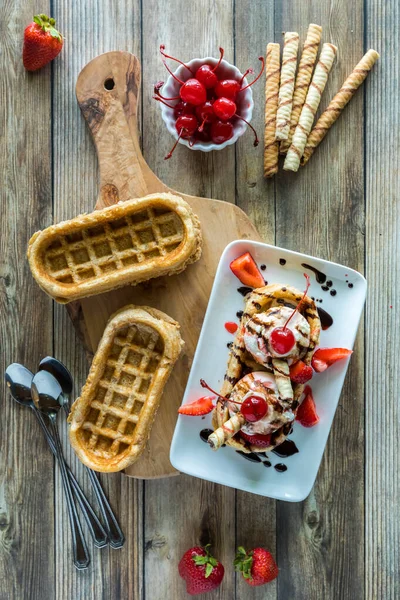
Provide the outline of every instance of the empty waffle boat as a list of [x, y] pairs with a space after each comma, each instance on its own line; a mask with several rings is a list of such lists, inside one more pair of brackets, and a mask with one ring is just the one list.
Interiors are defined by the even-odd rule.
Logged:
[[70, 441], [80, 460], [91, 469], [103, 472], [120, 471], [136, 461], [144, 449], [159, 405], [164, 387], [183, 346], [178, 323], [161, 311], [147, 307], [138, 307], [131, 305], [122, 309], [110, 318], [93, 360], [88, 377], [80, 396], [73, 405], [68, 420], [70, 424]]
[[184, 270], [187, 265], [199, 259], [201, 255], [201, 233], [199, 220], [185, 200], [169, 193], [160, 193], [120, 203], [49, 227], [32, 235], [28, 248], [28, 258], [32, 274], [41, 288], [60, 304], [101, 293], [129, 284], [136, 284], [159, 276], [176, 274]]

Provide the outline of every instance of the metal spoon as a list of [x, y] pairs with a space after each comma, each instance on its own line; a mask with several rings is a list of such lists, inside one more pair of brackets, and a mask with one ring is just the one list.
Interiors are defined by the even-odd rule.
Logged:
[[[42, 413], [35, 406], [31, 397], [31, 383], [34, 377], [32, 372], [19, 363], [13, 363], [7, 367], [5, 374], [6, 383], [13, 399], [20, 405], [31, 408], [43, 431], [50, 448], [54, 456], [56, 456], [56, 451], [54, 442]], [[106, 546], [108, 543], [107, 535], [97, 516], [90, 505], [79, 484], [69, 467], [67, 466], [68, 475], [77, 501], [79, 505], [95, 544], [99, 548]]]
[[[121, 548], [125, 542], [125, 538], [106, 496], [102, 488], [99, 480], [94, 471], [86, 467], [88, 475], [93, 487], [100, 509], [103, 520], [109, 538], [110, 546], [115, 549]], [[39, 370], [44, 370], [52, 374], [58, 381], [63, 391], [63, 395], [66, 397], [72, 392], [73, 386], [73, 379], [67, 367], [60, 361], [53, 357], [47, 356], [39, 364]], [[68, 417], [70, 408], [68, 400], [62, 405]]]
[[87, 546], [82, 531], [73, 498], [71, 485], [68, 477], [66, 465], [63, 454], [56, 421], [58, 411], [61, 407], [60, 400], [60, 396], [62, 396], [62, 389], [59, 383], [51, 374], [44, 371], [39, 371], [32, 380], [31, 389], [32, 398], [36, 407], [47, 415], [50, 421], [51, 430], [55, 444], [55, 448], [62, 477], [66, 497], [73, 544], [73, 549], [74, 563], [77, 569], [82, 570], [87, 568], [90, 562]]

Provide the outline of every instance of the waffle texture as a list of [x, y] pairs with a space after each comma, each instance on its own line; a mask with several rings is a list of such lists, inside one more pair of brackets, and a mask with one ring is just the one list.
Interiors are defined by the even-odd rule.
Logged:
[[113, 472], [122, 470], [136, 461], [145, 448], [160, 402], [164, 387], [183, 346], [178, 323], [164, 313], [153, 308], [129, 305], [114, 314], [109, 320], [93, 360], [88, 377], [80, 396], [73, 405], [68, 420], [70, 424], [69, 436], [71, 444], [81, 461], [91, 469], [103, 472]]
[[[246, 323], [255, 315], [266, 311], [273, 307], [288, 306], [295, 308], [304, 294], [294, 287], [277, 284], [271, 284], [254, 290], [246, 296], [244, 311], [229, 354], [227, 368], [221, 391], [221, 396], [229, 396], [235, 387], [240, 387], [240, 379], [249, 373], [265, 370], [274, 373], [279, 390], [279, 377], [283, 377], [283, 365], [279, 365], [279, 373], [275, 369], [273, 364], [268, 368], [264, 367], [255, 361], [251, 355], [246, 349], [243, 338], [243, 333]], [[306, 319], [310, 326], [310, 344], [306, 354], [301, 360], [307, 365], [311, 364], [312, 354], [319, 341], [321, 325], [315, 302], [307, 295], [298, 310]], [[230, 418], [228, 407], [218, 402], [213, 412], [212, 422], [214, 430], [224, 425]], [[265, 448], [261, 449], [246, 442], [241, 438], [237, 436], [226, 441], [227, 445], [247, 453], [265, 451]], [[286, 439], [291, 427], [290, 422], [272, 434], [270, 449], [279, 445]], [[292, 384], [293, 390], [293, 399], [290, 406], [293, 410], [297, 407], [305, 386], [301, 384]], [[277, 362], [282, 363], [287, 362], [281, 359]]]
[[127, 201], [49, 227], [32, 235], [28, 248], [28, 258], [32, 274], [41, 288], [59, 303], [64, 303], [105, 292], [129, 284], [136, 284], [159, 276], [176, 274], [200, 258], [202, 238], [199, 221], [187, 202], [180, 197], [167, 193], [161, 193]]

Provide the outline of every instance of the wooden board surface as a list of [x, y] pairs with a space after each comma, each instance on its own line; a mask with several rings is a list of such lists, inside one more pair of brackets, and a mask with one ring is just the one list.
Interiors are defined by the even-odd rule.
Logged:
[[[399, 107], [397, 89], [399, 77], [398, 0], [292, 2], [208, 0], [190, 6], [183, 0], [167, 4], [158, 0], [89, 1], [78, 5], [56, 0], [51, 7], [68, 40], [60, 58], [38, 75], [26, 76], [20, 63], [21, 32], [37, 6], [19, 1], [0, 4], [1, 26], [0, 136], [7, 149], [0, 158], [2, 218], [0, 289], [4, 363], [20, 359], [33, 369], [40, 358], [52, 351], [73, 370], [76, 394], [87, 376], [86, 356], [63, 307], [52, 305], [33, 283], [24, 259], [25, 245], [33, 230], [92, 209], [98, 188], [97, 158], [75, 99], [74, 86], [80, 69], [97, 54], [117, 48], [135, 53], [143, 65], [142, 100], [139, 104], [142, 154], [153, 171], [169, 186], [192, 194], [236, 202], [250, 217], [265, 240], [365, 269], [369, 284], [365, 329], [366, 350], [364, 363], [362, 331], [358, 345], [315, 488], [309, 498], [298, 506], [271, 501], [185, 476], [143, 482], [117, 474], [101, 478], [128, 538], [123, 551], [95, 550], [91, 545], [92, 563], [90, 571], [78, 574], [71, 565], [70, 536], [57, 468], [52, 476], [50, 459], [34, 422], [2, 393], [0, 445], [0, 599], [12, 600], [186, 599], [183, 582], [176, 575], [176, 564], [184, 550], [194, 543], [210, 541], [227, 568], [223, 586], [203, 600], [298, 600], [396, 600], [400, 597], [399, 548], [399, 474], [396, 444], [399, 434], [396, 364], [399, 344], [396, 317], [399, 311], [398, 204]], [[171, 141], [161, 120], [158, 106], [151, 104], [152, 84], [165, 75], [156, 52], [161, 42], [182, 59], [217, 53], [219, 44], [241, 69], [254, 64], [268, 41], [279, 41], [285, 27], [304, 35], [308, 21], [322, 24], [325, 38], [339, 44], [339, 59], [332, 73], [331, 93], [366, 49], [373, 46], [383, 55], [365, 86], [352, 101], [308, 165], [298, 176], [281, 173], [273, 182], [262, 181], [262, 148], [253, 149], [248, 134], [232, 149], [202, 156], [179, 147], [174, 162], [162, 161]], [[252, 590], [233, 576], [231, 564], [236, 543], [266, 545], [278, 558], [280, 577], [269, 586]], [[256, 88], [254, 123], [262, 132], [263, 89]], [[65, 443], [69, 461], [86, 490], [90, 489], [82, 469]], [[38, 129], [38, 121], [48, 123], [52, 114], [52, 129]], [[363, 403], [364, 369], [366, 410]]]
[[243, 211], [233, 204], [210, 199], [185, 195], [166, 187], [148, 167], [144, 160], [140, 149], [137, 130], [137, 108], [141, 79], [140, 61], [134, 55], [127, 52], [108, 52], [94, 59], [80, 72], [76, 87], [78, 103], [93, 135], [99, 161], [100, 175], [99, 195], [96, 204], [97, 209], [150, 193], [170, 191], [178, 194], [189, 203], [200, 220], [203, 240], [202, 258], [178, 276], [157, 278], [136, 286], [129, 286], [74, 303], [70, 310], [73, 320], [90, 350], [95, 351], [109, 317], [117, 310], [129, 304], [147, 305], [160, 309], [175, 319], [180, 325], [185, 346], [165, 388], [159, 410], [145, 450], [136, 463], [124, 471], [129, 476], [143, 478], [163, 477], [178, 474], [169, 461], [169, 449], [177, 417], [177, 410], [181, 402], [220, 256], [228, 243], [241, 238], [260, 240], [258, 233]]

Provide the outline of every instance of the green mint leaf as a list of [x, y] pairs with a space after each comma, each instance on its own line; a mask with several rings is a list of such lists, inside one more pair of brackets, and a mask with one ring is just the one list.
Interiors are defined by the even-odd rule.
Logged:
[[211, 574], [213, 570], [214, 567], [209, 563], [208, 562], [206, 568], [205, 573], [205, 577], [208, 578]]

